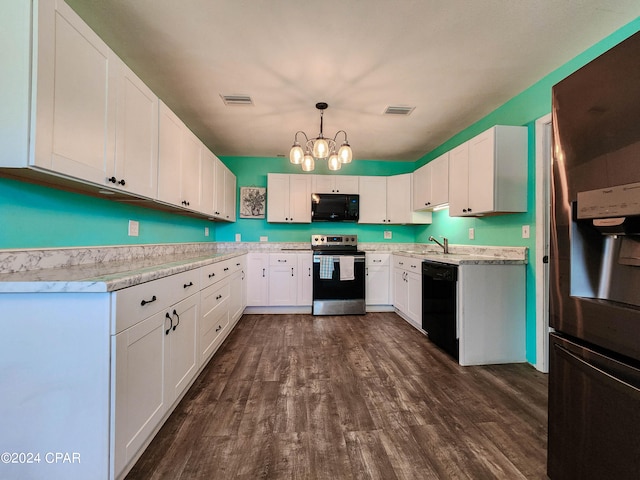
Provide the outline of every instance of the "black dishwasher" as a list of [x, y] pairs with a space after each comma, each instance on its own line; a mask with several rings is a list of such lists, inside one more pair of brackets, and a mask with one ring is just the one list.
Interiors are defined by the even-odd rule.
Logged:
[[458, 360], [457, 308], [457, 290], [458, 266], [426, 260], [422, 264], [422, 328], [433, 343]]

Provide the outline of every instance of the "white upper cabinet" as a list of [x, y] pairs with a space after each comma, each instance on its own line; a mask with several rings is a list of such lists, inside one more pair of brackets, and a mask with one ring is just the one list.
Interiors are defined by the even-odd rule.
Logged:
[[215, 155], [206, 148], [202, 148], [201, 156], [200, 171], [201, 186], [200, 209], [201, 212], [209, 215], [214, 215], [215, 185], [215, 170], [217, 158]]
[[312, 193], [331, 193], [354, 194], [359, 194], [359, 177], [350, 175], [312, 175]]
[[158, 147], [158, 99], [148, 87], [122, 62], [118, 58], [116, 64], [118, 68], [116, 134], [115, 167], [111, 176], [107, 178], [107, 182], [123, 190], [154, 199], [157, 195]]
[[182, 142], [180, 156], [181, 179], [180, 188], [180, 205], [188, 209], [196, 211], [200, 211], [201, 186], [201, 180], [200, 176], [201, 172], [201, 152], [204, 147], [200, 141], [188, 128], [184, 127], [181, 136]]
[[267, 221], [277, 223], [311, 223], [311, 176], [300, 174], [268, 174], [267, 198]]
[[181, 204], [182, 173], [181, 162], [182, 133], [186, 128], [182, 122], [164, 103], [160, 102], [159, 111], [159, 141], [158, 164], [158, 192], [157, 199], [177, 206]]
[[392, 224], [408, 224], [431, 223], [431, 212], [412, 212], [412, 192], [413, 174], [409, 173], [387, 177], [373, 177], [361, 176], [359, 185], [360, 195], [360, 208], [359, 223]]
[[449, 212], [451, 216], [471, 216], [498, 213], [525, 212], [527, 207], [527, 128], [516, 126], [495, 126], [451, 151], [450, 155]]
[[413, 210], [417, 211], [422, 210], [428, 210], [448, 203], [449, 199], [448, 197], [449, 191], [448, 187], [449, 179], [449, 154], [448, 152], [416, 170], [413, 174]]
[[116, 89], [109, 86], [116, 85], [115, 55], [107, 46], [62, 0], [38, 3], [37, 49], [37, 80], [35, 106], [35, 148], [32, 165], [98, 184], [104, 184], [113, 169], [115, 142], [116, 102]]

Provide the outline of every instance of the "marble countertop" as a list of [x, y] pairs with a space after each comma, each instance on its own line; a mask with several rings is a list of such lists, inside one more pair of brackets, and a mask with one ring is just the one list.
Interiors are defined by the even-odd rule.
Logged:
[[[107, 247], [90, 247], [17, 250], [0, 250], [0, 293], [90, 293], [111, 292], [193, 269], [252, 252], [270, 252], [289, 251], [310, 252], [308, 242], [284, 242], [280, 243], [264, 242], [208, 242], [207, 243], [177, 244], [129, 245]], [[490, 247], [484, 246], [450, 245], [450, 254], [444, 255], [434, 244], [382, 243], [371, 243], [361, 242], [358, 248], [371, 253], [391, 253], [419, 259], [460, 265], [471, 264], [527, 264], [527, 247]]]
[[111, 292], [218, 262], [247, 253], [246, 251], [234, 251], [236, 252], [207, 253], [195, 257], [193, 253], [168, 255], [157, 257], [74, 265], [55, 268], [46, 268], [0, 274], [0, 293], [90, 293]]

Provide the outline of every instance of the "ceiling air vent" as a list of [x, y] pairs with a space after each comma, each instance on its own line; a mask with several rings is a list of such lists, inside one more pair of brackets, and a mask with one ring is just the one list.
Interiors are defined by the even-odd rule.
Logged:
[[253, 105], [253, 102], [250, 96], [246, 95], [220, 95], [226, 105], [230, 106], [249, 105]]
[[385, 109], [384, 114], [387, 115], [409, 115], [415, 108], [416, 107], [398, 106], [389, 106]]

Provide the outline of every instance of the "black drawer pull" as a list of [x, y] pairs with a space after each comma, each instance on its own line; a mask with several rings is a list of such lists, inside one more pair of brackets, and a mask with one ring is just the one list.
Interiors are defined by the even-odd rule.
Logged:
[[222, 326], [220, 325], [216, 328], [215, 332], [219, 332], [222, 328]]
[[236, 267], [237, 265], [238, 267], [242, 264], [240, 263], [236, 263]]
[[180, 322], [180, 318], [176, 310], [174, 308], [173, 312], [173, 316], [176, 316], [178, 321], [177, 322], [173, 327], [174, 332]]
[[187, 289], [186, 288], [193, 286], [193, 282], [189, 282], [188, 284], [184, 284], [183, 287], [183, 288]]
[[227, 271], [229, 270], [229, 267], [226, 267], [222, 270]]
[[168, 329], [165, 330], [165, 334], [168, 335], [172, 329], [173, 321], [172, 323], [172, 318], [167, 311], [165, 318], [167, 318], [170, 320], [170, 324]]
[[218, 295], [214, 298], [217, 300], [221, 299], [222, 297], [222, 295]]
[[215, 273], [212, 273], [208, 275], [208, 278], [211, 278], [215, 276]]
[[152, 296], [151, 300], [144, 300], [144, 298], [141, 302], [141, 306], [145, 306], [145, 305], [156, 301], [157, 299], [155, 295], [153, 296]]

